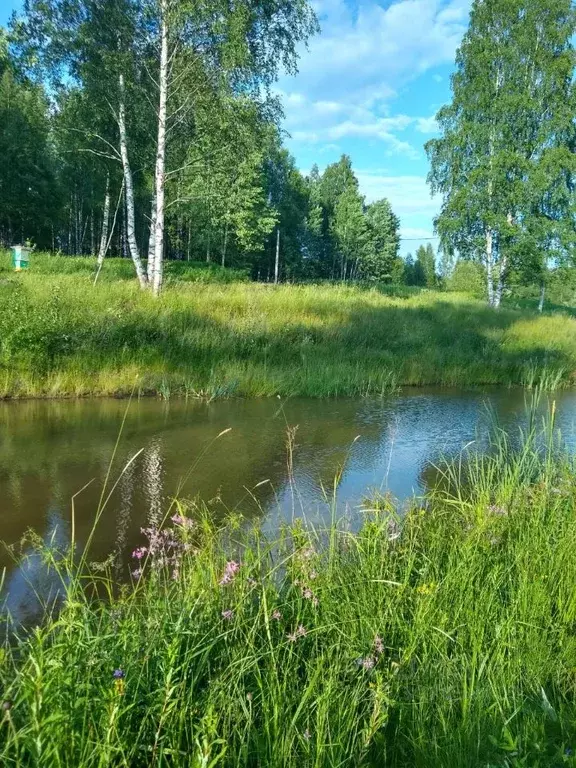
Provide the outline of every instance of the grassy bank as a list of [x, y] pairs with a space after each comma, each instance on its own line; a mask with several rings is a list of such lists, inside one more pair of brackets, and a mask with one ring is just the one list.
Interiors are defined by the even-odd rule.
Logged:
[[530, 438], [517, 454], [503, 441], [488, 457], [473, 459], [464, 473], [447, 469], [443, 486], [399, 520], [387, 500], [372, 502], [358, 533], [335, 523], [326, 531], [313, 532], [295, 524], [271, 543], [259, 531], [247, 532], [232, 523], [219, 532], [209, 525], [198, 506], [172, 505], [164, 533], [149, 530], [135, 551], [133, 585], [117, 591], [104, 572], [95, 573], [92, 584], [109, 598], [102, 604], [91, 599], [90, 582], [51, 551], [42, 555], [60, 571], [68, 593], [59, 616], [0, 652], [0, 761], [3, 766], [126, 766], [217, 766], [428, 768], [576, 766], [576, 643], [574, 632], [576, 617], [576, 494], [573, 462], [549, 450], [542, 452]]
[[182, 264], [169, 265], [170, 281], [160, 301], [141, 293], [131, 277], [131, 265], [125, 260], [109, 260], [97, 285], [93, 286], [93, 260], [35, 256], [30, 271], [17, 275], [10, 272], [6, 255], [0, 273], [0, 397], [114, 395], [131, 393], [201, 396], [377, 395], [396, 385], [433, 385], [452, 386], [533, 384], [544, 375], [559, 384], [572, 385], [576, 362], [576, 320], [566, 314], [538, 315], [505, 308], [498, 313], [463, 295], [400, 288], [372, 289], [344, 286], [270, 286], [239, 281], [243, 275]]

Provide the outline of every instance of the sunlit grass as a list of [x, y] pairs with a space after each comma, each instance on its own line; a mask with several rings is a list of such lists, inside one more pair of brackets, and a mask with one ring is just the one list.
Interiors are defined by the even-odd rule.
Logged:
[[244, 282], [224, 282], [231, 277], [227, 271], [179, 263], [160, 301], [142, 293], [129, 277], [131, 266], [126, 260], [109, 260], [106, 277], [93, 286], [93, 260], [34, 255], [30, 271], [16, 275], [8, 270], [6, 257], [0, 277], [0, 397], [149, 394], [199, 396], [377, 396], [399, 385], [475, 386], [484, 385], [533, 385], [545, 378], [559, 386], [571, 385], [576, 367], [576, 319], [567, 315], [541, 316], [504, 308], [497, 312], [464, 295], [389, 287], [382, 289], [343, 285], [274, 286]]
[[268, 538], [258, 529], [248, 530], [240, 519], [216, 529], [201, 504], [175, 503], [166, 510], [167, 525], [134, 543], [136, 573], [128, 586], [118, 589], [111, 571], [80, 573], [68, 553], [42, 550], [46, 562], [60, 573], [65, 597], [58, 615], [34, 631], [19, 630], [19, 638], [0, 652], [0, 763], [7, 766], [272, 766], [439, 768], [576, 765], [576, 639], [576, 494], [574, 462], [560, 452], [551, 425], [541, 434], [534, 425], [519, 447], [501, 434], [485, 457], [467, 453], [460, 461], [440, 467], [438, 488], [399, 517], [387, 498], [367, 503], [359, 530], [335, 519], [326, 531], [295, 524]]

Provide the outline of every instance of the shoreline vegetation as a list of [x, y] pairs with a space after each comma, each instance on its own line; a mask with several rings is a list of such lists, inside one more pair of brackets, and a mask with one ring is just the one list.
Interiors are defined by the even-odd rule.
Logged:
[[301, 520], [270, 536], [236, 517], [216, 527], [200, 502], [174, 501], [166, 511], [165, 524], [145, 530], [133, 553], [134, 571], [128, 583], [119, 589], [114, 564], [88, 567], [89, 553], [59, 552], [32, 540], [27, 544], [60, 576], [63, 595], [57, 612], [31, 631], [21, 628], [0, 647], [0, 763], [11, 768], [34, 765], [91, 768], [95, 766], [225, 766], [444, 768], [534, 766], [576, 766], [575, 670], [576, 496], [574, 459], [563, 453], [554, 431], [553, 414], [542, 432], [533, 425], [520, 441], [496, 431], [491, 449], [484, 456], [465, 451], [461, 459], [439, 466], [441, 482], [422, 499], [416, 499], [402, 516], [386, 496], [366, 501], [360, 522], [333, 517], [326, 530], [314, 529]]
[[576, 380], [576, 320], [565, 307], [544, 315], [504, 305], [498, 313], [466, 294], [393, 286], [365, 286], [348, 284], [274, 285], [249, 282], [242, 271], [178, 262], [166, 263], [166, 293], [158, 301], [139, 290], [127, 259], [108, 259], [94, 286], [95, 259], [34, 255], [30, 271], [13, 274], [6, 253], [0, 259], [0, 398], [154, 395], [167, 399], [175, 395], [211, 399], [223, 397], [310, 396], [314, 397], [379, 396], [403, 386], [534, 386], [545, 383], [550, 388], [573, 386]]

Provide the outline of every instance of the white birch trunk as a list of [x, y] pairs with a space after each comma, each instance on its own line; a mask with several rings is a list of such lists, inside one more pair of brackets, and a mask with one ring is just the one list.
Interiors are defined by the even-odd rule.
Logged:
[[126, 203], [126, 238], [137, 276], [141, 287], [145, 288], [147, 284], [147, 279], [139, 253], [135, 233], [134, 195], [132, 175], [128, 155], [125, 110], [125, 88], [124, 75], [119, 74], [119, 90], [120, 98], [119, 102], [118, 121], [120, 137], [120, 147], [125, 185]]
[[280, 229], [278, 226], [277, 231], [277, 239], [276, 246], [275, 263], [274, 284], [278, 284], [279, 274], [279, 267], [280, 245]]
[[163, 271], [164, 230], [165, 206], [165, 163], [167, 108], [168, 74], [168, 33], [167, 4], [166, 0], [160, 0], [161, 24], [161, 50], [159, 80], [159, 101], [157, 150], [155, 176], [155, 191], [156, 209], [154, 259], [153, 294], [158, 297], [162, 287]]
[[154, 191], [152, 200], [149, 239], [148, 251], [147, 274], [149, 284], [152, 285], [154, 280], [155, 266], [155, 248], [156, 226], [156, 195]]
[[103, 215], [102, 229], [97, 261], [98, 267], [101, 267], [108, 249], [109, 215], [110, 217], [110, 184], [109, 175], [107, 175]]
[[493, 269], [494, 265], [493, 250], [493, 233], [491, 229], [486, 230], [486, 266], [487, 286], [488, 302], [490, 306], [494, 306], [494, 282]]
[[506, 256], [502, 256], [500, 263], [500, 267], [498, 281], [496, 289], [494, 295], [494, 300], [493, 304], [494, 308], [498, 309], [500, 307], [503, 291], [505, 279], [505, 272], [507, 265], [507, 260]]
[[[500, 308], [506, 277], [507, 257], [506, 255], [500, 257], [499, 269], [499, 273], [497, 285], [494, 296], [494, 308]], [[508, 212], [507, 217], [507, 222], [509, 226], [513, 226], [514, 222], [514, 218], [512, 214]]]

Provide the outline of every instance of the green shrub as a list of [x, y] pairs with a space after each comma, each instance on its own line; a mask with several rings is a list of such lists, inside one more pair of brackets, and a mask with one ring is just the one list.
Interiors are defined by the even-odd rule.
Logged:
[[457, 292], [467, 293], [477, 298], [483, 298], [486, 294], [486, 279], [484, 270], [481, 265], [471, 261], [461, 259], [457, 261], [452, 273], [446, 282], [447, 290]]

